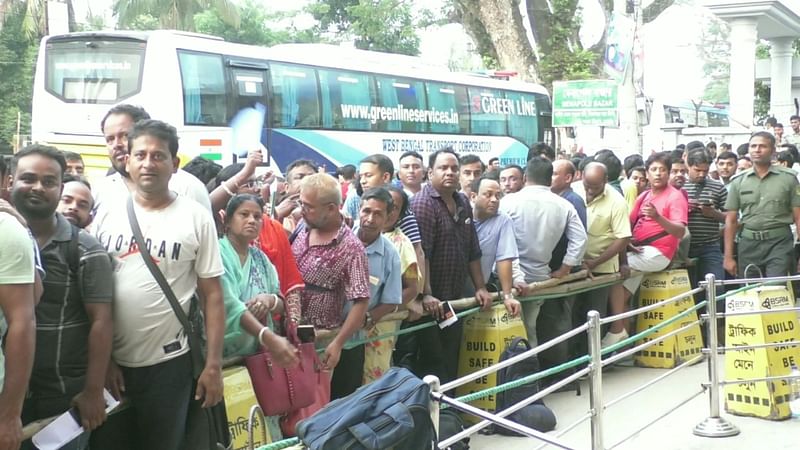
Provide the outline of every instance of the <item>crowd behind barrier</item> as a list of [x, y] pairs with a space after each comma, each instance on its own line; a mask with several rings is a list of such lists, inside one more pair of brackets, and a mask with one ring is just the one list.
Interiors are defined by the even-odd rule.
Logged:
[[[710, 354], [717, 353], [715, 333], [716, 325], [710, 325], [709, 349], [646, 383], [612, 400], [604, 400], [601, 393], [602, 389], [602, 368], [614, 363], [617, 356], [602, 358], [657, 332], [708, 304], [704, 301], [681, 315], [670, 318], [651, 330], [637, 334], [611, 348], [601, 350], [599, 345], [591, 347], [590, 355], [570, 361], [559, 367], [532, 375], [528, 378], [456, 399], [448, 397], [441, 392], [475, 378], [483, 376], [538, 353], [556, 343], [549, 342], [520, 355], [516, 358], [484, 369], [448, 384], [440, 386], [435, 378], [427, 380], [433, 388], [432, 398], [442, 403], [442, 407], [450, 406], [483, 419], [483, 421], [441, 442], [438, 448], [444, 448], [492, 423], [510, 428], [527, 436], [539, 439], [546, 445], [553, 445], [560, 448], [571, 448], [556, 439], [588, 419], [592, 420], [592, 448], [615, 448], [708, 390], [710, 394], [710, 417], [693, 431], [700, 436], [718, 437], [738, 434], [738, 430], [719, 416], [719, 388], [725, 384], [736, 384], [746, 381], [777, 381], [789, 378], [784, 376], [753, 378], [748, 380], [719, 381], [716, 358], [710, 358]], [[602, 436], [602, 411], [627, 398], [638, 393], [683, 369], [702, 360], [708, 360], [710, 381], [702, 384], [702, 389], [660, 414], [650, 422], [609, 447], [604, 447]], [[563, 428], [553, 437], [502, 419], [519, 409], [553, 392], [572, 381], [587, 374], [593, 390], [590, 394], [590, 410], [583, 418]], [[590, 365], [559, 382], [543, 390], [538, 394], [505, 410], [492, 414], [468, 405], [469, 401], [549, 376], [549, 372], [563, 371], [591, 361]], [[625, 315], [634, 316], [666, 305], [703, 290], [707, 292], [709, 298], [725, 299], [772, 282], [798, 281], [800, 277], [780, 277], [768, 279], [735, 280], [718, 284], [736, 284], [757, 283], [717, 296], [714, 288], [717, 282], [711, 273], [703, 288], [697, 288], [669, 299], [631, 311]], [[599, 341], [596, 331], [602, 321], [594, 311], [586, 324], [553, 341], [562, 341], [584, 331], [596, 336], [589, 342]], [[265, 446], [260, 450], [277, 450], [298, 444], [298, 440], [292, 439]], [[629, 350], [628, 353], [634, 353], [682, 331], [678, 329], [668, 334]], [[753, 348], [774, 347], [782, 344], [793, 347], [799, 345], [785, 342], [766, 346], [735, 347], [725, 350], [742, 351]], [[710, 302], [709, 313], [703, 316], [702, 320], [718, 317], [714, 302]], [[768, 313], [800, 311], [800, 308], [787, 308], [780, 311], [764, 311]], [[753, 315], [750, 313], [730, 314], [730, 316]]]
[[[217, 433], [202, 439], [227, 444], [223, 384], [223, 369], [257, 355], [273, 369], [313, 364], [320, 390], [311, 406], [293, 406], [262, 419], [262, 432], [272, 439], [294, 434], [294, 426], [331, 400], [345, 397], [379, 377], [392, 365], [407, 365], [419, 376], [429, 376], [434, 404], [479, 416], [482, 421], [443, 441], [442, 447], [492, 424], [565, 448], [557, 438], [508, 420], [509, 415], [560, 389], [575, 389], [581, 376], [589, 376], [592, 448], [603, 448], [603, 410], [647, 388], [647, 384], [605, 404], [602, 393], [602, 368], [630, 357], [647, 367], [646, 356], [671, 359], [657, 382], [719, 350], [717, 317], [744, 317], [786, 304], [744, 309], [742, 293], [762, 289], [760, 283], [717, 296], [715, 288], [724, 271], [745, 277], [751, 265], [760, 265], [768, 280], [796, 270], [792, 224], [800, 211], [800, 183], [791, 158], [775, 158], [776, 137], [767, 132], [755, 132], [745, 147], [753, 167], [733, 176], [724, 153], [716, 155], [698, 141], [674, 151], [621, 160], [608, 149], [570, 162], [542, 143], [530, 148], [527, 166], [487, 167], [476, 155], [461, 155], [446, 147], [424, 157], [412, 151], [401, 155], [399, 171], [385, 154], [364, 157], [357, 170], [338, 170], [339, 181], [310, 161], [298, 160], [286, 168], [285, 182], [271, 173], [255, 175], [264, 157], [261, 150], [209, 177], [211, 162], [193, 161], [192, 174], [179, 168], [177, 130], [132, 105], [117, 105], [101, 121], [113, 172], [93, 185], [82, 178], [80, 156], [39, 144], [24, 148], [0, 169], [11, 181], [0, 193], [12, 203], [0, 202], [0, 238], [14, 244], [14, 267], [0, 267], [0, 289], [17, 284], [16, 303], [0, 302], [7, 324], [5, 393], [0, 400], [20, 410], [25, 429], [12, 420], [9, 449], [73, 404], [85, 430], [69, 448], [111, 448], [112, 438], [132, 446], [172, 449], [198, 433], [183, 432], [199, 426]], [[476, 317], [516, 321], [533, 348], [498, 363], [499, 352], [462, 369], [459, 349]], [[500, 412], [469, 404], [535, 382], [543, 384], [539, 392]], [[718, 386], [786, 380], [785, 374], [718, 381], [715, 356], [710, 358], [711, 417], [718, 426]], [[492, 383], [496, 372], [535, 356], [543, 369], [508, 382]], [[738, 343], [721, 352], [795, 348], [786, 342]], [[107, 423], [102, 404], [103, 387], [125, 402]], [[728, 333], [755, 337], [758, 327], [738, 324]], [[727, 393], [729, 399], [765, 406], [763, 398]], [[724, 315], [717, 313], [718, 299], [736, 298]], [[738, 358], [733, 368], [746, 369], [762, 362]], [[764, 328], [789, 337], [790, 325]], [[708, 329], [705, 351], [700, 352], [701, 325]], [[685, 284], [652, 297], [654, 288]], [[290, 439], [273, 443], [271, 449], [298, 443]], [[692, 343], [693, 348], [679, 351], [674, 342]], [[690, 285], [707, 275], [705, 288]], [[688, 270], [666, 279], [691, 260]], [[107, 431], [113, 426], [129, 430], [121, 434]], [[215, 414], [193, 414], [213, 406]], [[638, 291], [642, 307], [632, 307]], [[258, 410], [250, 411], [250, 431]]]

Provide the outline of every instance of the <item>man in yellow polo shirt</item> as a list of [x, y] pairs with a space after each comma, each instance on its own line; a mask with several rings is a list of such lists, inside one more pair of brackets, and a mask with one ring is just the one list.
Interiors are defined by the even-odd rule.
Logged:
[[[600, 163], [594, 162], [587, 165], [584, 171], [583, 183], [587, 212], [587, 228], [588, 242], [582, 267], [594, 275], [610, 274], [622, 271], [629, 272], [627, 266], [626, 251], [631, 235], [631, 231], [627, 204], [623, 196], [615, 189], [609, 185], [606, 167]], [[624, 296], [621, 290], [615, 293], [612, 287], [606, 287], [579, 296], [574, 309], [573, 322], [580, 325], [586, 321], [586, 313], [591, 310], [597, 310], [602, 316], [606, 316], [609, 292], [611, 297], [611, 313], [616, 314], [623, 311]], [[623, 324], [617, 324], [621, 330], [606, 335], [604, 342], [611, 338], [618, 341], [627, 337]], [[578, 351], [585, 355], [585, 348], [579, 348]]]

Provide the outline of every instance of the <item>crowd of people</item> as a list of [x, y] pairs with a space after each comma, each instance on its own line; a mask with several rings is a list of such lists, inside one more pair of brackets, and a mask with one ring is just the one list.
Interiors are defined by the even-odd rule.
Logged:
[[[531, 147], [525, 167], [439, 149], [425, 158], [412, 150], [401, 155], [397, 169], [387, 155], [375, 154], [330, 176], [309, 160], [293, 161], [282, 176], [257, 171], [264, 157], [262, 150], [252, 150], [245, 161], [224, 168], [198, 157], [180, 169], [177, 130], [134, 105], [115, 105], [100, 123], [112, 168], [108, 176], [89, 184], [80, 155], [41, 145], [28, 146], [1, 165], [0, 212], [0, 332], [5, 363], [0, 368], [0, 450], [19, 448], [22, 425], [76, 408], [85, 432], [65, 449], [106, 448], [104, 388], [130, 405], [124, 438], [138, 448], [177, 450], [183, 437], [190, 399], [200, 399], [207, 408], [223, 399], [222, 359], [268, 349], [277, 364], [287, 367], [297, 363], [297, 326], [311, 325], [318, 330], [336, 330], [330, 338], [316, 340], [324, 368], [332, 371], [331, 398], [341, 398], [382, 375], [391, 365], [404, 365], [419, 375], [436, 374], [443, 383], [457, 378], [462, 322], [363, 344], [358, 342], [445, 314], [448, 301], [472, 296], [484, 310], [497, 299], [512, 316], [521, 315], [531, 344], [551, 339], [584, 322], [589, 309], [612, 315], [627, 310], [644, 274], [696, 261], [689, 269], [694, 280], [707, 274], [741, 276], [754, 265], [766, 276], [793, 274], [797, 260], [791, 226], [800, 220], [796, 146], [776, 154], [777, 133], [757, 132], [736, 153], [694, 141], [673, 151], [619, 159], [610, 149], [588, 157], [560, 159], [546, 143]], [[531, 283], [564, 276], [581, 269], [593, 276], [620, 273], [625, 283], [554, 301], [519, 301]], [[207, 342], [204, 368], [195, 381], [187, 335], [147, 264], [154, 261], [187, 315], [202, 308]], [[586, 343], [568, 341], [544, 351], [539, 358], [544, 369], [586, 352]], [[610, 325], [601, 344], [607, 347], [627, 337], [629, 324], [621, 320]], [[401, 324], [380, 319], [396, 311], [408, 310], [408, 319]], [[137, 246], [132, 224], [137, 223], [147, 249]], [[281, 436], [275, 417], [268, 422], [274, 440]]]

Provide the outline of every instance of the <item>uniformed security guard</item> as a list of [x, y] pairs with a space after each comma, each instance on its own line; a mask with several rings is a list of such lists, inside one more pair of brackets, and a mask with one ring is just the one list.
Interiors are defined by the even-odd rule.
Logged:
[[[796, 267], [793, 251], [794, 245], [790, 224], [800, 222], [800, 187], [795, 173], [791, 170], [772, 164], [772, 157], [775, 151], [775, 137], [767, 132], [757, 132], [752, 135], [749, 144], [749, 154], [753, 164], [752, 168], [736, 176], [731, 182], [726, 204], [726, 214], [724, 267], [729, 273], [743, 277], [746, 267], [752, 264], [759, 267], [763, 275], [768, 277], [785, 276], [794, 272]], [[734, 259], [734, 239], [739, 229], [738, 258]], [[759, 275], [753, 270], [745, 274], [751, 277]]]

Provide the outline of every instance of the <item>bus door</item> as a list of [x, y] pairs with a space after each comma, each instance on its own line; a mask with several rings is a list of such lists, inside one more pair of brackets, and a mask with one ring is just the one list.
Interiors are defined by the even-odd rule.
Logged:
[[[264, 162], [270, 161], [270, 134], [267, 129], [270, 119], [271, 112], [269, 107], [268, 94], [268, 66], [265, 62], [234, 58], [229, 58], [226, 62], [228, 73], [228, 79], [230, 83], [229, 109], [232, 119], [240, 110], [260, 104], [266, 108], [265, 121], [262, 126], [261, 141], [268, 151], [264, 156]], [[235, 162], [238, 155], [234, 155]]]

